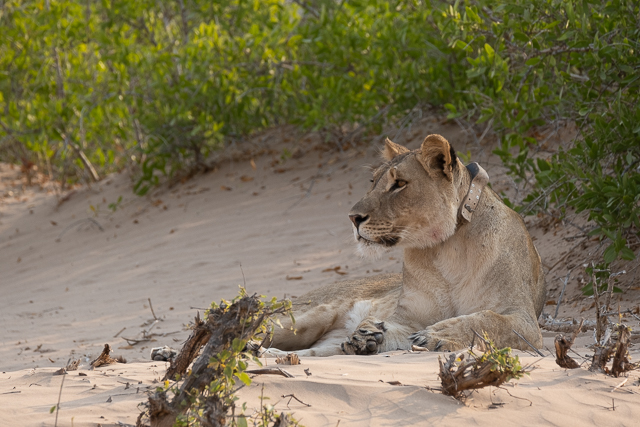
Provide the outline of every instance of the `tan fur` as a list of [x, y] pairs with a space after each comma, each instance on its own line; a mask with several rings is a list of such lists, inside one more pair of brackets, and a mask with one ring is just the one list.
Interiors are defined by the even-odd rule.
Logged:
[[475, 332], [486, 333], [499, 347], [530, 348], [513, 331], [518, 332], [537, 348], [543, 345], [537, 322], [545, 297], [545, 284], [540, 258], [520, 216], [503, 204], [499, 197], [487, 187], [483, 192], [471, 222], [458, 221], [458, 210], [469, 189], [471, 178], [467, 169], [452, 153], [449, 143], [440, 135], [429, 135], [418, 150], [411, 151], [388, 140], [384, 152], [387, 162], [374, 172], [372, 189], [350, 211], [359, 250], [365, 255], [376, 256], [390, 246], [404, 247], [403, 274], [337, 283], [311, 292], [294, 301], [297, 335], [291, 332], [289, 323], [275, 332], [269, 353], [276, 355], [295, 350], [299, 355], [370, 354], [398, 349], [407, 349], [416, 344], [435, 350], [455, 350], [471, 345]]

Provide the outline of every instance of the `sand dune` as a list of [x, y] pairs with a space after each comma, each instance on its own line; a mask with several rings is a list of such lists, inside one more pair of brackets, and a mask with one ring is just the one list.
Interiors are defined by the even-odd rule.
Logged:
[[[134, 424], [145, 394], [164, 373], [165, 364], [148, 360], [150, 347], [168, 345], [177, 348], [188, 335], [185, 324], [212, 301], [234, 297], [243, 282], [249, 291], [279, 297], [294, 295], [340, 279], [401, 271], [402, 253], [395, 251], [376, 262], [361, 259], [354, 253], [347, 211], [369, 187], [369, 172], [363, 165], [378, 163], [376, 148], [350, 150], [344, 154], [316, 151], [274, 166], [279, 154], [256, 156], [253, 161], [221, 161], [215, 171], [170, 188], [165, 186], [142, 198], [133, 195], [130, 180], [125, 174], [113, 175], [96, 184], [68, 191], [62, 204], [50, 186], [24, 188], [18, 171], [0, 164], [0, 343], [0, 426], [54, 426], [55, 415], [48, 412], [57, 401], [62, 377], [51, 375], [71, 358], [82, 358], [84, 366], [64, 377], [58, 426], [82, 426]], [[461, 402], [429, 389], [437, 386], [437, 354], [395, 353], [366, 357], [305, 358], [300, 366], [286, 367], [296, 378], [259, 376], [239, 394], [250, 410], [259, 407], [262, 387], [278, 411], [289, 410], [307, 426], [339, 425], [635, 425], [640, 415], [637, 372], [632, 372], [626, 385], [613, 393], [612, 388], [622, 380], [582, 370], [566, 371], [556, 366], [552, 355], [541, 358], [520, 352], [523, 362], [536, 367], [528, 377], [499, 389], [483, 389]], [[541, 232], [535, 234], [543, 259], [551, 260], [573, 245]], [[89, 360], [97, 356], [106, 342], [113, 346], [115, 354], [124, 356], [130, 362], [87, 371]], [[153, 341], [131, 345], [123, 338], [140, 339], [156, 315], [160, 320], [153, 329]], [[583, 333], [576, 352], [587, 355], [591, 335]], [[583, 304], [563, 307], [562, 316], [575, 315]], [[459, 131], [447, 128], [440, 130], [452, 140], [459, 136]], [[292, 393], [312, 407], [282, 398]], [[546, 333], [545, 345], [551, 349], [554, 334]], [[345, 276], [327, 270], [339, 266]], [[398, 381], [403, 385], [389, 385], [387, 381]], [[486, 152], [475, 153], [482, 159]]]

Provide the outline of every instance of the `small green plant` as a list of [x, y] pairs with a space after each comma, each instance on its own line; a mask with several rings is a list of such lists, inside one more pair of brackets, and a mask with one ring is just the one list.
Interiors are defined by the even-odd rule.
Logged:
[[115, 213], [122, 201], [122, 196], [119, 196], [116, 202], [113, 202], [108, 205], [108, 208], [113, 212], [111, 213]]
[[292, 155], [291, 151], [287, 148], [283, 148], [282, 153], [280, 157], [281, 162], [285, 162], [292, 157]]

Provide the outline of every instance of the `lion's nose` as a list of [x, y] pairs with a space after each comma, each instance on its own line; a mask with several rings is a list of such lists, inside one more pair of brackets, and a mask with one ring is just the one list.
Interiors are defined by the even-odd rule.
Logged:
[[359, 228], [359, 225], [365, 222], [369, 219], [368, 215], [363, 216], [358, 214], [350, 214], [349, 217], [352, 222], [356, 228]]

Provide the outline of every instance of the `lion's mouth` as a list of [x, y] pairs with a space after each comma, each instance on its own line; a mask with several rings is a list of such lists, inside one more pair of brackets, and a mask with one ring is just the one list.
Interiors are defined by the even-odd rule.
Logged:
[[386, 247], [392, 247], [399, 243], [401, 237], [392, 235], [382, 236], [378, 237], [375, 241], [371, 240], [365, 238], [358, 234], [357, 241], [360, 243], [367, 245], [380, 245]]

